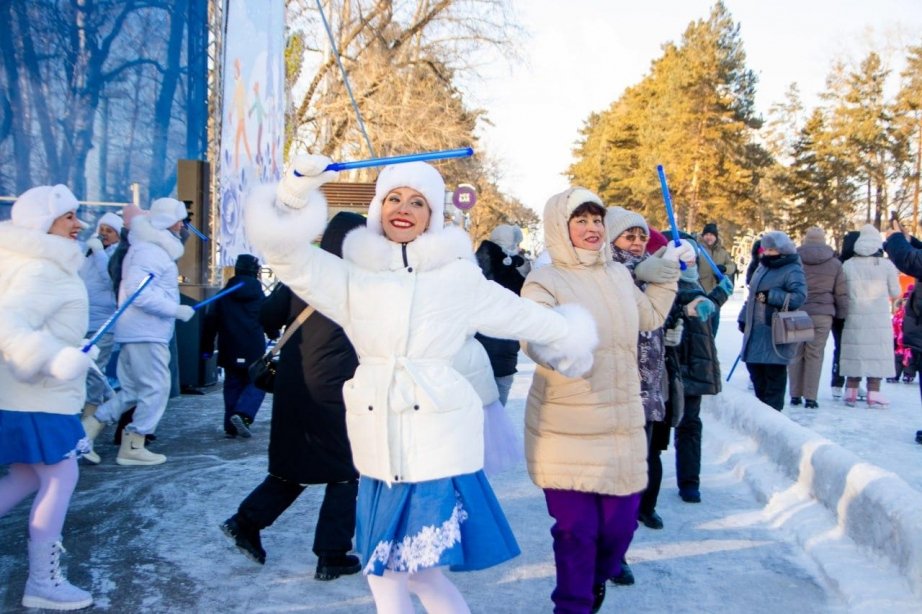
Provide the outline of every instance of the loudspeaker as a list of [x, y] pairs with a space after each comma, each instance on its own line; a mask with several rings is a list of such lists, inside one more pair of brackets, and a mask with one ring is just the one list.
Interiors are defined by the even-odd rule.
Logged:
[[[204, 308], [188, 322], [176, 321], [176, 332], [180, 389], [183, 393], [196, 389], [213, 385], [217, 383], [217, 359], [213, 356], [207, 360], [202, 357], [202, 338], [204, 331], [203, 322]], [[192, 306], [217, 293], [221, 288], [187, 284], [180, 287], [180, 300], [181, 304]]]
[[[206, 160], [177, 160], [177, 199], [185, 203], [190, 216], [189, 222], [197, 229], [207, 236], [210, 231], [210, 166]], [[197, 285], [207, 283], [208, 265], [210, 258], [210, 245], [192, 232], [186, 241], [184, 254], [177, 263], [180, 275], [180, 282]]]

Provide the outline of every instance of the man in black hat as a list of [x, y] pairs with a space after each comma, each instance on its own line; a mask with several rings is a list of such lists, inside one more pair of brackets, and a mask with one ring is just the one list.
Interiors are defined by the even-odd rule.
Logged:
[[223, 393], [225, 408], [224, 429], [227, 436], [248, 438], [252, 435], [249, 429], [266, 394], [249, 381], [248, 366], [264, 354], [266, 346], [265, 334], [259, 320], [260, 309], [266, 297], [258, 277], [260, 266], [257, 258], [249, 254], [242, 254], [237, 257], [235, 265], [235, 275], [228, 280], [225, 289], [242, 282], [243, 286], [211, 304], [205, 318], [203, 337], [203, 350], [208, 357], [214, 350], [214, 342], [217, 335], [217, 364], [224, 369], [224, 384]]
[[[737, 266], [728, 252], [721, 244], [716, 223], [712, 222], [705, 225], [699, 238], [699, 244], [702, 250], [706, 251], [716, 265], [721, 274], [730, 278], [735, 283], [735, 276], [737, 272]], [[699, 282], [706, 293], [710, 293], [718, 284], [718, 277], [703, 254], [699, 254], [698, 260]], [[718, 308], [712, 316], [712, 332], [716, 337], [720, 314]]]

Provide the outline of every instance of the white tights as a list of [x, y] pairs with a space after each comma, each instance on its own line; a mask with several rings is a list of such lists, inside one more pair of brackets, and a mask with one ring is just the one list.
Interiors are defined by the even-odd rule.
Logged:
[[15, 463], [10, 465], [8, 474], [0, 480], [0, 517], [4, 516], [20, 502], [32, 493], [36, 493], [29, 518], [29, 538], [36, 542], [44, 542], [58, 539], [61, 535], [64, 521], [79, 474], [78, 464], [76, 458], [69, 458], [52, 465]]
[[463, 597], [455, 585], [445, 576], [439, 568], [429, 568], [413, 573], [385, 570], [383, 577], [369, 574], [367, 578], [374, 598], [378, 614], [411, 614], [415, 611], [410, 595], [412, 593], [416, 594], [428, 614], [471, 614]]

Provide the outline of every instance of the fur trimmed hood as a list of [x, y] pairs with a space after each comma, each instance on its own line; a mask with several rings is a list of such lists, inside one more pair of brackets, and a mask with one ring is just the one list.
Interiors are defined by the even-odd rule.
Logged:
[[0, 251], [6, 250], [20, 257], [42, 259], [51, 261], [67, 274], [75, 274], [81, 267], [84, 259], [77, 241], [20, 226], [14, 226], [11, 221], [0, 222]]
[[[365, 227], [356, 228], [346, 236], [343, 246], [343, 258], [363, 269], [376, 272], [401, 269], [409, 266], [421, 271], [429, 271], [438, 269], [452, 261], [459, 259], [471, 260], [473, 256], [472, 243], [467, 233], [457, 227], [449, 226], [437, 233], [423, 233], [412, 242], [405, 244], [395, 243]], [[406, 265], [403, 256], [403, 244], [406, 248]]]
[[148, 216], [139, 216], [133, 220], [130, 231], [129, 238], [131, 244], [140, 243], [152, 243], [162, 248], [173, 261], [179, 260], [184, 254], [184, 247], [181, 241], [177, 238], [168, 230], [160, 230], [153, 227]]

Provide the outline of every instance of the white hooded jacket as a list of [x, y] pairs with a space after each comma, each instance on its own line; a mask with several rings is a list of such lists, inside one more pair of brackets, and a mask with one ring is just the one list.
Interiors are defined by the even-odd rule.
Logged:
[[293, 210], [275, 199], [274, 185], [258, 190], [247, 204], [247, 235], [280, 279], [307, 302], [344, 328], [361, 362], [353, 379], [345, 384], [343, 392], [354, 462], [361, 474], [388, 482], [417, 482], [477, 472], [483, 467], [483, 404], [472, 386], [451, 364], [467, 339], [477, 331], [493, 337], [527, 339], [535, 343], [551, 345], [558, 356], [582, 356], [594, 347], [594, 326], [586, 313], [571, 305], [557, 311], [541, 307], [485, 279], [473, 259], [469, 237], [456, 227], [423, 234], [409, 244], [394, 243], [368, 228], [355, 229], [346, 237], [342, 260], [307, 243], [323, 229], [326, 221], [326, 204], [320, 191], [312, 192], [305, 210]]
[[82, 409], [85, 397], [85, 381], [82, 377], [64, 381], [51, 377], [48, 372], [49, 364], [58, 352], [66, 347], [79, 348], [87, 330], [88, 314], [87, 291], [77, 272], [83, 260], [79, 244], [73, 240], [2, 222], [0, 226], [0, 409], [61, 414], [78, 414]]
[[178, 268], [175, 261], [183, 255], [184, 250], [181, 241], [168, 231], [154, 228], [146, 215], [134, 218], [129, 236], [130, 245], [122, 264], [122, 279], [119, 289], [118, 304], [122, 305], [148, 274], [154, 274], [154, 278], [130, 305], [116, 322], [114, 329], [116, 342], [123, 343], [141, 342], [168, 343], [172, 337], [180, 301], [178, 285]]

